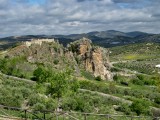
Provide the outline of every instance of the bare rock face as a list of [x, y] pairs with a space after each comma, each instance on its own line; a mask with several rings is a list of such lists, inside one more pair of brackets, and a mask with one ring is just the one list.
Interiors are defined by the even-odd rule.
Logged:
[[74, 42], [69, 45], [68, 46], [69, 50], [73, 51], [75, 57], [80, 67], [84, 69], [89, 72], [93, 73], [95, 77], [99, 76], [103, 79], [112, 80], [112, 76], [110, 72], [109, 55], [109, 51], [107, 49], [100, 47], [92, 45], [92, 41], [86, 38], [83, 38], [79, 40]]

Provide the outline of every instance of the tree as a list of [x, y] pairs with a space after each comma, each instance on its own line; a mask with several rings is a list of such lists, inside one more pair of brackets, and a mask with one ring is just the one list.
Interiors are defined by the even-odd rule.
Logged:
[[34, 81], [35, 79], [38, 83], [42, 83], [46, 82], [49, 77], [51, 77], [51, 71], [47, 70], [43, 67], [39, 67], [34, 71], [33, 76], [34, 74]]
[[78, 90], [79, 86], [78, 82], [76, 81], [78, 80], [71, 79], [71, 72], [70, 70], [66, 70], [58, 72], [52, 69], [46, 69], [43, 67], [38, 67], [34, 72], [34, 76], [36, 81], [37, 81], [38, 84], [36, 86], [36, 90], [38, 90], [38, 92], [43, 92], [44, 89], [40, 89], [43, 88], [44, 84], [47, 85], [46, 90], [47, 95], [51, 96], [51, 97], [56, 99], [57, 97], [58, 103], [58, 109], [60, 105], [60, 100], [63, 96], [64, 95], [72, 93], [74, 93]]
[[51, 95], [52, 97], [57, 98], [58, 98], [58, 109], [60, 106], [60, 97], [61, 99], [63, 95], [71, 92], [72, 91], [77, 91], [78, 87], [78, 85], [73, 81], [69, 79], [71, 79], [70, 75], [70, 71], [62, 71], [60, 72], [52, 72], [52, 74], [50, 78], [48, 80], [49, 84], [50, 83], [48, 87], [47, 88], [47, 93]]
[[47, 94], [48, 92], [51, 96], [56, 97], [59, 99], [61, 97], [62, 97], [63, 94], [67, 91], [69, 87], [68, 80], [70, 75], [67, 74], [67, 72], [59, 72], [55, 73], [56, 72], [52, 73], [51, 77], [48, 79], [48, 81], [50, 84], [47, 89]]

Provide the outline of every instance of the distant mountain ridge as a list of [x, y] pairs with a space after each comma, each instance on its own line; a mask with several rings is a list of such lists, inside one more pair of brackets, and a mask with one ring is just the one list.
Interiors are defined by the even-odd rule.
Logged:
[[138, 31], [134, 31], [132, 32], [128, 32], [127, 35], [130, 35], [128, 36], [132, 37], [145, 36], [150, 35], [151, 34], [143, 32]]
[[60, 43], [61, 43], [65, 46], [69, 43], [82, 38], [84, 37], [92, 40], [94, 45], [95, 44], [105, 47], [109, 47], [118, 46], [129, 44], [147, 42], [160, 42], [160, 34], [145, 33], [145, 32], [138, 31], [128, 32], [124, 32], [113, 30], [108, 30], [106, 31], [96, 31], [85, 33], [79, 34], [61, 35], [30, 35], [18, 36], [14, 36], [2, 38], [0, 38], [0, 49], [3, 49], [11, 47], [13, 45], [17, 44], [18, 42], [25, 41], [29, 41], [32, 39], [52, 38], [58, 39]]

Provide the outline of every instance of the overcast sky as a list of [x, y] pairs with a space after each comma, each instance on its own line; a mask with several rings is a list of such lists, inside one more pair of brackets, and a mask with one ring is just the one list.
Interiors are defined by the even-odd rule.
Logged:
[[0, 37], [10, 36], [14, 35], [15, 36], [33, 34], [31, 35], [42, 34], [52, 35], [55, 34], [66, 34], [81, 33], [93, 31], [113, 30], [117, 30], [126, 32], [131, 31], [140, 31], [152, 33], [160, 33], [160, 0], [0, 0]]

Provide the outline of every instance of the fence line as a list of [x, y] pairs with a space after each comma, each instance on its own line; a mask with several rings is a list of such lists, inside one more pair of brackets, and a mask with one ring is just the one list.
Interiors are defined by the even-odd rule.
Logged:
[[[0, 115], [0, 117], [5, 118], [11, 118], [16, 120], [21, 119], [27, 120], [30, 117], [26, 116], [29, 114], [33, 117], [36, 117], [36, 119], [41, 120], [50, 120], [54, 117], [53, 114], [55, 114], [56, 118], [56, 120], [59, 120], [57, 119], [61, 117], [59, 116], [63, 116], [61, 118], [63, 117], [63, 120], [65, 120], [65, 116], [68, 116], [69, 118], [69, 120], [71, 119], [74, 120], [80, 120], [80, 119], [73, 116], [72, 114], [74, 114], [78, 115], [78, 114], [82, 116], [83, 120], [87, 120], [87, 117], [92, 116], [100, 117], [104, 117], [109, 120], [116, 120], [116, 117], [118, 120], [118, 117], [124, 117], [128, 119], [129, 117], [129, 120], [133, 120], [138, 118], [139, 120], [141, 119], [145, 119], [145, 120], [147, 119], [152, 120], [150, 119], [156, 120], [160, 120], [160, 117], [143, 116], [139, 116], [125, 115], [108, 114], [99, 114], [93, 113], [77, 112], [61, 111], [51, 111], [47, 110], [39, 111], [33, 111], [29, 110], [16, 107], [12, 107], [3, 105], [0, 105], [0, 109], [1, 108], [9, 110], [21, 111], [21, 114], [22, 112], [24, 116], [19, 117], [21, 118], [11, 116], [5, 116], [8, 114], [4, 115]], [[47, 118], [46, 116], [47, 114], [51, 114], [50, 118]], [[42, 114], [40, 118], [38, 115], [38, 113], [41, 113]]]

